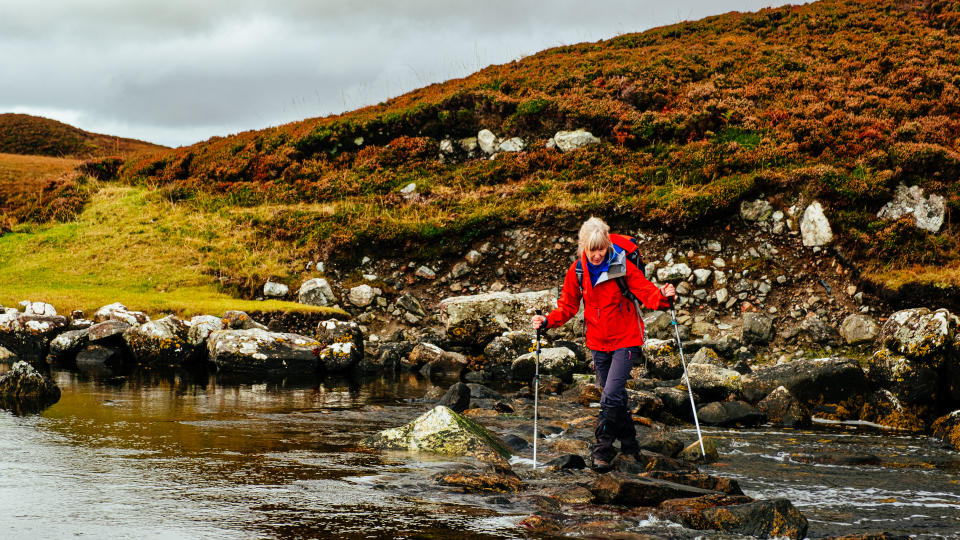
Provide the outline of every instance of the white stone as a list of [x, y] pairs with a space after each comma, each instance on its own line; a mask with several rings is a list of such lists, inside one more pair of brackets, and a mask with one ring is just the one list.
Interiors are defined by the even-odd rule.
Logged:
[[717, 268], [723, 268], [725, 267], [725, 263], [724, 259], [717, 257], [719, 258], [715, 258], [712, 262], [713, 266]]
[[400, 190], [401, 194], [406, 195], [411, 195], [415, 193], [416, 193], [416, 189], [417, 187], [416, 183], [410, 182], [412, 183], [407, 184], [405, 187]]
[[289, 292], [289, 287], [285, 284], [269, 281], [263, 285], [263, 295], [269, 297], [285, 297]]
[[24, 314], [28, 315], [43, 316], [56, 316], [56, 309], [52, 305], [42, 302], [33, 302], [25, 301], [18, 304], [24, 308]]
[[714, 279], [714, 283], [718, 286], [722, 286], [726, 285], [727, 281], [727, 277], [725, 273], [721, 270], [714, 270], [713, 275]]
[[690, 276], [692, 272], [688, 265], [684, 263], [677, 263], [665, 268], [659, 269], [657, 271], [657, 279], [660, 281], [667, 281], [684, 279], [684, 280]]
[[465, 257], [465, 260], [471, 265], [477, 265], [482, 259], [482, 254], [475, 250], [470, 250]]
[[449, 139], [445, 139], [440, 142], [439, 148], [441, 153], [449, 155], [454, 152], [453, 142]]
[[553, 138], [557, 148], [563, 152], [567, 152], [579, 148], [586, 146], [601, 143], [600, 139], [584, 129], [580, 129], [573, 131], [558, 131]]
[[358, 307], [365, 307], [371, 304], [376, 296], [373, 288], [367, 284], [363, 284], [358, 286], [351, 288], [348, 294], [348, 300], [354, 305]]
[[697, 269], [692, 272], [695, 277], [695, 285], [703, 285], [707, 284], [709, 280], [713, 273], [711, 270], [705, 269]]
[[325, 278], [313, 278], [303, 283], [298, 291], [298, 302], [302, 304], [321, 306], [327, 306], [337, 302], [333, 290]]
[[712, 240], [707, 242], [707, 249], [710, 251], [719, 253], [718, 252], [722, 251], [722, 246], [720, 242], [718, 241]]
[[814, 202], [805, 209], [800, 226], [803, 245], [809, 247], [817, 247], [829, 244], [833, 239], [833, 234], [829, 223], [819, 202]]
[[514, 137], [509, 139], [502, 142], [499, 146], [499, 151], [504, 152], [518, 152], [523, 150], [526, 145], [523, 139], [519, 137]]
[[467, 153], [470, 154], [474, 152], [478, 146], [478, 139], [475, 137], [460, 139], [459, 142], [460, 147]]
[[428, 267], [424, 265], [416, 269], [415, 275], [424, 279], [435, 279], [436, 275], [435, 271]]
[[729, 293], [725, 287], [715, 292], [716, 299], [718, 303], [722, 303], [726, 302], [729, 297]]
[[497, 152], [497, 137], [489, 129], [482, 129], [477, 136], [477, 141], [480, 148], [485, 154], [491, 155]]
[[753, 201], [742, 201], [740, 207], [740, 212], [741, 218], [745, 221], [757, 222], [764, 221], [770, 216], [773, 211], [772, 205], [768, 201], [761, 199]]

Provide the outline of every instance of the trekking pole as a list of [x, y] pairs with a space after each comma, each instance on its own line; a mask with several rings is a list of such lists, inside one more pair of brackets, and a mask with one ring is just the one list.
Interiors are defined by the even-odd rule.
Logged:
[[674, 296], [669, 297], [672, 319], [671, 323], [674, 327], [678, 347], [684, 372], [684, 375], [689, 395], [699, 443], [703, 457], [706, 459], [706, 454], [699, 425], [695, 403], [685, 361], [674, 304]]
[[[534, 379], [535, 393], [535, 409], [533, 435], [533, 468], [535, 471], [537, 464], [537, 441], [538, 399], [539, 368], [540, 350], [540, 334], [542, 325], [538, 325], [536, 332], [535, 359], [535, 375]], [[542, 315], [542, 311], [538, 309], [536, 311], [536, 315]]]

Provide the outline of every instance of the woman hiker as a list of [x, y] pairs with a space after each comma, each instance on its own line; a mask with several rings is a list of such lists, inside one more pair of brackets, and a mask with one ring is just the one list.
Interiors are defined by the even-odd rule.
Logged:
[[636, 455], [639, 450], [625, 386], [635, 361], [639, 361], [644, 337], [643, 324], [638, 313], [638, 302], [650, 309], [668, 308], [676, 291], [670, 283], [659, 288], [645, 278], [643, 271], [636, 266], [639, 257], [628, 259], [628, 255], [637, 251], [631, 238], [609, 234], [609, 226], [599, 218], [591, 217], [580, 228], [578, 250], [579, 260], [572, 263], [566, 274], [558, 307], [546, 316], [536, 315], [531, 319], [534, 329], [560, 327], [577, 314], [582, 299], [586, 326], [586, 347], [591, 351], [597, 383], [602, 389], [598, 422], [595, 430], [596, 442], [592, 454], [594, 468], [609, 468], [616, 451], [612, 444], [619, 439], [621, 454]]

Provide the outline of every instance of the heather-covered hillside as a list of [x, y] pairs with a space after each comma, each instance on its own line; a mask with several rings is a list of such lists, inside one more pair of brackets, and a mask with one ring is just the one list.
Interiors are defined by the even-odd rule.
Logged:
[[[551, 49], [510, 64], [490, 67], [466, 78], [433, 85], [362, 110], [209, 141], [128, 163], [125, 174], [127, 181], [162, 186], [170, 200], [193, 202], [206, 208], [271, 205], [272, 211], [256, 220], [264, 240], [289, 242], [301, 249], [355, 247], [351, 254], [389, 247], [456, 246], [487, 231], [544, 217], [597, 213], [673, 230], [725, 220], [741, 201], [764, 195], [784, 209], [816, 199], [822, 203], [839, 239], [833, 247], [870, 277], [893, 288], [912, 280], [957, 286], [960, 242], [952, 217], [960, 207], [960, 2], [826, 1], [806, 5], [744, 14], [734, 13], [589, 43]], [[875, 216], [901, 183], [943, 196], [947, 204], [947, 221], [936, 234], [920, 230], [907, 221], [881, 221]], [[484, 127], [503, 138], [522, 137], [526, 149], [488, 159], [480, 152], [465, 156], [459, 148], [446, 159], [439, 159], [441, 140], [474, 137]], [[556, 131], [584, 127], [603, 143], [565, 154], [544, 145]], [[404, 198], [398, 190], [414, 181], [418, 196]]]

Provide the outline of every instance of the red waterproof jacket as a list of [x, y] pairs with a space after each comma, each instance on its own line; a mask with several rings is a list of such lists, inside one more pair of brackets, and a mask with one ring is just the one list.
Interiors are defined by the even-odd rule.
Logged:
[[[643, 345], [643, 323], [638, 317], [634, 304], [625, 298], [614, 279], [625, 272], [627, 286], [648, 309], [664, 309], [669, 307], [669, 301], [653, 283], [646, 279], [641, 270], [631, 263], [626, 263], [621, 256], [620, 265], [612, 263], [610, 272], [602, 274], [595, 285], [591, 285], [589, 272], [583, 270], [582, 277], [583, 281], [578, 287], [576, 270], [577, 260], [572, 263], [566, 274], [558, 307], [547, 316], [547, 326], [551, 328], [561, 326], [578, 313], [582, 298], [584, 305], [584, 317], [586, 324], [586, 347], [592, 350], [610, 352], [620, 348]], [[585, 256], [581, 260], [582, 268], [587, 269], [587, 262]]]

